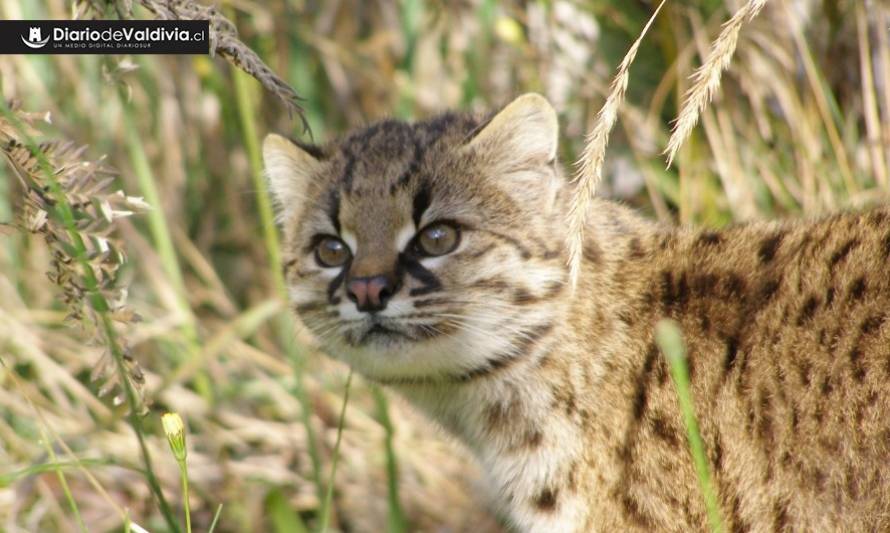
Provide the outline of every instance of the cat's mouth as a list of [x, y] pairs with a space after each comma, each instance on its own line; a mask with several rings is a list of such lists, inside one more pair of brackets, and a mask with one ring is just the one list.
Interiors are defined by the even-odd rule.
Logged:
[[367, 328], [357, 336], [357, 340], [356, 344], [361, 345], [365, 345], [373, 343], [391, 343], [397, 340], [405, 340], [410, 338], [407, 334], [392, 327], [385, 325], [377, 319], [371, 319]]

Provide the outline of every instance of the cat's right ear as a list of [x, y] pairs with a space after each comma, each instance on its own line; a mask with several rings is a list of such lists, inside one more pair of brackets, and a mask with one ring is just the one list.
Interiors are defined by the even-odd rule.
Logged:
[[262, 149], [265, 169], [270, 189], [281, 210], [281, 214], [286, 217], [296, 213], [305, 201], [308, 184], [321, 163], [319, 159], [320, 152], [312, 147], [302, 147], [285, 137], [275, 134], [268, 134], [264, 140]]

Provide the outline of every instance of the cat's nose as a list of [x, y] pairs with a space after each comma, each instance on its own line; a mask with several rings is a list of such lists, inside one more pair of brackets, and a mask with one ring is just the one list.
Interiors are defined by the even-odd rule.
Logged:
[[387, 276], [381, 275], [376, 276], [362, 277], [354, 278], [347, 283], [346, 292], [349, 299], [355, 303], [359, 311], [370, 312], [376, 312], [385, 309], [387, 302], [397, 289]]

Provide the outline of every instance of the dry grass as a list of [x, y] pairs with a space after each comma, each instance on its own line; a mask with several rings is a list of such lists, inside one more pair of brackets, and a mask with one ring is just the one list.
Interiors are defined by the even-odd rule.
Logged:
[[[283, 111], [277, 97], [221, 60], [199, 57], [2, 56], [0, 60], [2, 99], [20, 101], [38, 140], [66, 139], [90, 147], [78, 157], [116, 170], [106, 190], [146, 197], [153, 210], [113, 221], [106, 237], [130, 258], [117, 269], [115, 289], [128, 288], [126, 303], [142, 319], [121, 330], [145, 378], [144, 442], [175, 519], [182, 517], [179, 472], [159, 426], [162, 412], [177, 411], [186, 421], [192, 525], [206, 532], [219, 503], [224, 505], [217, 531], [290, 531], [317, 528], [342, 406], [346, 369], [317, 353], [301, 326], [293, 330], [276, 279], [249, 140], [270, 131], [300, 134], [303, 125]], [[695, 9], [668, 1], [638, 49], [623, 101], [614, 110], [612, 134], [603, 161], [595, 193], [617, 198], [667, 221], [718, 226], [745, 218], [810, 215], [886, 200], [890, 139], [890, 53], [887, 3], [824, 2], [767, 2], [760, 16], [743, 24], [733, 57], [710, 104], [696, 111], [702, 128], [692, 128], [670, 169], [661, 155], [697, 64], [707, 65], [712, 41], [740, 3], [713, 1]], [[588, 4], [472, 1], [458, 4], [277, 1], [219, 2], [240, 37], [280, 79], [293, 84], [318, 141], [382, 116], [421, 117], [446, 107], [481, 109], [498, 105], [527, 90], [541, 91], [556, 104], [564, 130], [562, 160], [577, 161], [608, 97], [614, 72], [652, 14], [622, 1]], [[143, 458], [126, 411], [89, 378], [106, 349], [67, 318], [66, 292], [46, 277], [56, 256], [42, 236], [6, 228], [0, 234], [0, 493], [0, 530], [11, 531], [77, 531], [79, 519], [89, 531], [119, 530], [127, 517], [153, 532], [169, 530], [142, 470]], [[499, 531], [503, 529], [486, 506], [475, 466], [462, 450], [395, 398], [388, 407], [368, 384], [356, 378], [347, 405], [332, 499], [331, 530], [368, 531], [399, 530], [390, 500], [398, 499], [410, 531]], [[66, 18], [71, 6], [66, 0], [0, 0], [3, 18]], [[16, 223], [29, 193], [8, 164], [0, 164], [0, 222]], [[155, 17], [133, 1], [135, 18]]]
[[568, 213], [569, 239], [567, 245], [569, 252], [570, 277], [572, 288], [576, 286], [581, 264], [584, 238], [584, 230], [590, 203], [596, 192], [596, 187], [602, 179], [602, 169], [606, 154], [610, 133], [618, 118], [618, 113], [625, 97], [629, 79], [629, 71], [642, 41], [666, 1], [662, 0], [622, 60], [612, 82], [605, 102], [597, 115], [597, 119], [593, 129], [586, 139], [586, 145], [577, 164], [578, 168], [575, 184], [575, 193]]
[[714, 42], [704, 62], [695, 72], [692, 77], [693, 83], [686, 96], [665, 151], [669, 167], [680, 148], [698, 122], [701, 113], [712, 99], [719, 88], [722, 74], [728, 67], [735, 51], [741, 29], [745, 23], [751, 21], [764, 7], [766, 0], [749, 0], [724, 24], [718, 37]]

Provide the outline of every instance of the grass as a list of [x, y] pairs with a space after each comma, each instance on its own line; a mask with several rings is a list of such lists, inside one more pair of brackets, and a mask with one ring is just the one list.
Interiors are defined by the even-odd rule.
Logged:
[[687, 438], [706, 508], [711, 531], [717, 533], [724, 531], [716, 490], [713, 484], [708, 460], [694, 408], [694, 402], [689, 382], [689, 374], [686, 360], [687, 356], [681, 330], [675, 322], [668, 320], [663, 320], [656, 325], [655, 335], [658, 346], [669, 362], [671, 374], [676, 390], [682, 417], [687, 430]]
[[[167, 449], [159, 414], [177, 411], [189, 426], [189, 516], [195, 531], [319, 531], [502, 530], [474, 486], [478, 468], [408, 408], [356, 377], [350, 384], [348, 406], [343, 401], [343, 367], [318, 354], [308, 334], [289, 314], [277, 258], [282, 255], [261, 171], [258, 142], [268, 130], [308, 139], [289, 93], [267, 75], [272, 71], [294, 86], [317, 141], [383, 116], [419, 117], [450, 106], [479, 109], [500, 105], [526, 90], [541, 91], [557, 104], [563, 130], [562, 161], [577, 161], [608, 97], [614, 74], [652, 15], [634, 2], [488, 2], [439, 4], [417, 0], [386, 4], [284, 1], [218, 3], [242, 39], [268, 67], [264, 86], [225, 61], [239, 49], [230, 38], [219, 58], [138, 56], [131, 71], [114, 56], [1, 56], [0, 78], [4, 99], [17, 98], [32, 120], [27, 133], [36, 141], [62, 138], [89, 145], [83, 161], [107, 155], [107, 164], [120, 172], [109, 186], [146, 199], [153, 209], [138, 216], [114, 220], [108, 229], [130, 260], [119, 264], [102, 300], [107, 264], [97, 260], [91, 238], [69, 250], [97, 319], [98, 338], [66, 319], [65, 293], [45, 277], [55, 251], [37, 235], [0, 229], [0, 472], [0, 529], [10, 530], [100, 530], [181, 530], [183, 504], [163, 496], [182, 493], [180, 470]], [[749, 218], [809, 216], [886, 199], [890, 154], [890, 68], [887, 6], [813, 2], [807, 17], [769, 1], [757, 17], [737, 15], [744, 23], [720, 26], [756, 2], [667, 2], [622, 70], [628, 83], [602, 143], [597, 194], [610, 195], [668, 222], [715, 226]], [[0, 2], [2, 18], [68, 18], [72, 4], [66, 0]], [[0, 222], [13, 223], [24, 192], [7, 165], [0, 165]], [[88, 234], [83, 219], [67, 217], [60, 202], [59, 227], [63, 235]], [[93, 370], [109, 345], [114, 379]], [[125, 387], [136, 360], [145, 376], [138, 391]], [[121, 298], [140, 319], [117, 324]], [[669, 168], [661, 151], [682, 145]], [[134, 16], [150, 17], [137, 0]], [[106, 382], [119, 388], [100, 398]]]

